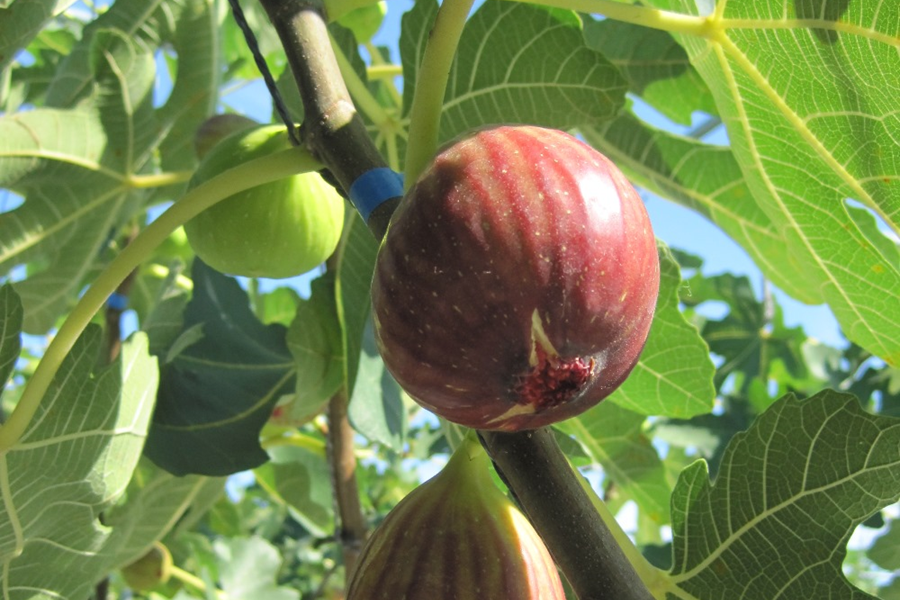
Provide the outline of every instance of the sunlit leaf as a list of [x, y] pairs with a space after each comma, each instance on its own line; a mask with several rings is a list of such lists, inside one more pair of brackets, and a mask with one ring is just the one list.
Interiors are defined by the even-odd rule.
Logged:
[[[478, 126], [514, 122], [566, 129], [611, 118], [624, 103], [626, 83], [614, 66], [599, 53], [586, 47], [577, 16], [568, 11], [554, 11], [515, 2], [485, 2], [467, 23], [452, 66], [445, 96], [441, 121], [440, 138], [446, 140]], [[400, 47], [404, 70], [404, 112], [408, 113], [424, 47], [437, 6], [434, 1], [419, 2], [404, 17]]]
[[[847, 198], [856, 201], [877, 216], [896, 235], [900, 230], [900, 150], [900, 115], [895, 107], [900, 93], [900, 3], [851, 0], [824, 3], [776, 0], [732, 0], [718, 3], [703, 36], [676, 35], [714, 95], [738, 161], [751, 193], [776, 227], [798, 268], [799, 281], [829, 304], [848, 338], [894, 365], [900, 363], [900, 264], [881, 253], [883, 234], [859, 223], [848, 209]], [[652, 0], [650, 4], [688, 14], [698, 13], [694, 0]]]
[[152, 411], [157, 380], [156, 361], [147, 355], [147, 339], [140, 334], [124, 345], [120, 359], [103, 370], [95, 371], [102, 338], [99, 328], [91, 327], [82, 335], [64, 361], [20, 441], [0, 455], [0, 493], [4, 507], [4, 518], [0, 522], [0, 572], [7, 597], [22, 598], [38, 596], [64, 598], [88, 597], [97, 581], [116, 564], [117, 541], [98, 519], [124, 493], [139, 458]]
[[[755, 599], [788, 598], [874, 598], [852, 587], [841, 571], [846, 543], [856, 526], [875, 511], [900, 499], [900, 420], [866, 414], [854, 397], [826, 390], [807, 400], [784, 396], [758, 419], [747, 432], [736, 435], [729, 445], [714, 484], [710, 482], [704, 462], [698, 461], [683, 472], [672, 494], [674, 560], [669, 582], [677, 588], [677, 597], [698, 599], [742, 597]], [[674, 590], [666, 597], [676, 598]]]

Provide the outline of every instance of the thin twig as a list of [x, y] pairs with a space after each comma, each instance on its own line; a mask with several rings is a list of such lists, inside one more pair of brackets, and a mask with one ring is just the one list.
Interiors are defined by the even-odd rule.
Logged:
[[328, 434], [328, 456], [332, 479], [338, 540], [342, 547], [345, 569], [345, 577], [348, 582], [352, 574], [367, 534], [367, 523], [362, 512], [356, 475], [356, 459], [353, 442], [354, 432], [348, 418], [348, 397], [343, 389], [329, 401], [328, 412], [329, 427]]

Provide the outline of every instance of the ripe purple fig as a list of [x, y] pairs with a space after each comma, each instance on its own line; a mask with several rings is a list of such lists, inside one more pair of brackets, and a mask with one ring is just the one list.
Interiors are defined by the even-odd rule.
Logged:
[[511, 600], [564, 600], [565, 596], [557, 570], [547, 549], [527, 519], [494, 484], [490, 474], [490, 460], [476, 440], [469, 438], [456, 451], [442, 472], [414, 490], [393, 509], [365, 545], [349, 585], [347, 600], [453, 600], [483, 598]]
[[477, 131], [442, 150], [402, 200], [377, 257], [372, 292], [376, 339], [387, 367], [404, 389], [422, 405], [450, 421], [478, 429], [510, 431], [537, 428], [577, 415], [600, 402], [622, 383], [636, 364], [649, 332], [658, 293], [660, 264], [649, 218], [637, 192], [608, 158], [565, 132], [530, 126], [504, 126]]

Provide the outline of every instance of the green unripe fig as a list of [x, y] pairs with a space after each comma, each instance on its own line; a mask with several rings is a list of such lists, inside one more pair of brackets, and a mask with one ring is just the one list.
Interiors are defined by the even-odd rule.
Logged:
[[171, 569], [173, 564], [172, 557], [168, 549], [161, 542], [156, 542], [152, 548], [143, 556], [136, 561], [122, 568], [121, 572], [128, 586], [134, 590], [141, 591], [152, 589], [159, 585], [167, 582], [171, 575]]
[[[189, 241], [196, 254], [210, 266], [223, 273], [250, 277], [287, 278], [305, 273], [323, 262], [335, 250], [341, 234], [344, 214], [344, 200], [318, 173], [304, 173], [263, 185], [235, 194], [204, 211], [184, 226]], [[233, 167], [290, 148], [285, 127], [276, 125], [266, 125], [238, 131], [226, 137], [205, 156], [191, 181], [191, 189]]]

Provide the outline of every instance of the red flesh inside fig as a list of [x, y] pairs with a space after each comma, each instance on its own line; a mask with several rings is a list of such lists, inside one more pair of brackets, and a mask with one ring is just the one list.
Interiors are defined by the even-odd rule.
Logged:
[[478, 131], [442, 150], [400, 204], [378, 255], [372, 290], [376, 337], [386, 365], [401, 385], [419, 403], [451, 421], [474, 428], [511, 431], [541, 427], [581, 413], [612, 393], [631, 372], [645, 343], [655, 308], [659, 283], [658, 253], [650, 222], [639, 195], [614, 164], [597, 151], [564, 132], [529, 126], [506, 126]]

